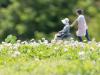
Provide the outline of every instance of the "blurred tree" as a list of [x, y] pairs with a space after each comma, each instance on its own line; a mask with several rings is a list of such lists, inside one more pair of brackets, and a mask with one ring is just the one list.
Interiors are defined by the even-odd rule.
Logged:
[[10, 0], [0, 0], [0, 7], [5, 8], [10, 4], [11, 4]]
[[[76, 18], [73, 16], [76, 16], [73, 11], [75, 11], [75, 9], [80, 8], [84, 9], [85, 11], [86, 18], [88, 21], [90, 32], [91, 37], [93, 37], [95, 36], [97, 39], [98, 40], [100, 40], [99, 38], [100, 36], [99, 34], [100, 30], [97, 30], [99, 27], [99, 22], [96, 21], [99, 19], [100, 19], [99, 14], [100, 16], [100, 9], [98, 3], [100, 3], [100, 1], [98, 0], [65, 0], [0, 0], [0, 7], [1, 5], [0, 12], [0, 38], [4, 39], [7, 35], [12, 34], [16, 35], [19, 39], [29, 39], [37, 36], [38, 38], [39, 36], [38, 34], [42, 34], [40, 36], [46, 34], [46, 35], [44, 36], [48, 36], [47, 34], [50, 34], [51, 36], [51, 33], [59, 31], [62, 27], [63, 26], [60, 20], [66, 17], [67, 17], [71, 20], [71, 22]], [[95, 35], [92, 33], [94, 29], [94, 27], [97, 31], [96, 31]], [[94, 23], [95, 25], [95, 27], [93, 25]]]

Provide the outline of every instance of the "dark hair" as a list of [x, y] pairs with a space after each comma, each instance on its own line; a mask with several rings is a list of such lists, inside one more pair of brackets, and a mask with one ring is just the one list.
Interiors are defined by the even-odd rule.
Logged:
[[75, 11], [79, 14], [83, 14], [83, 10], [82, 9], [78, 9]]

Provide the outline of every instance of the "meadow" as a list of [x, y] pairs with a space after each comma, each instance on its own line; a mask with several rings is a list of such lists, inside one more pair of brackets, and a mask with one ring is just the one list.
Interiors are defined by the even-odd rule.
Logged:
[[42, 39], [43, 40], [34, 41], [36, 40], [27, 41], [23, 41], [17, 40], [17, 42], [13, 44], [12, 43], [2, 42], [0, 45], [0, 75], [100, 75], [100, 42], [97, 42], [93, 40], [92, 41], [87, 43], [88, 42], [79, 42], [72, 39], [69, 41], [63, 41], [48, 43], [48, 40]]

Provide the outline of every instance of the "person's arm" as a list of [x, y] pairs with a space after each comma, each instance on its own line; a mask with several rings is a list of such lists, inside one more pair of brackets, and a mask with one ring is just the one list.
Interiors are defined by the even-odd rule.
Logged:
[[77, 19], [69, 26], [72, 27], [76, 24], [77, 20]]

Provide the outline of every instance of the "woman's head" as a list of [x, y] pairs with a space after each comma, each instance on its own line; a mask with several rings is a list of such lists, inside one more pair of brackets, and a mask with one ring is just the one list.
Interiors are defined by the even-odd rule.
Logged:
[[77, 15], [79, 15], [83, 14], [83, 10], [81, 9], [77, 9], [76, 12]]

